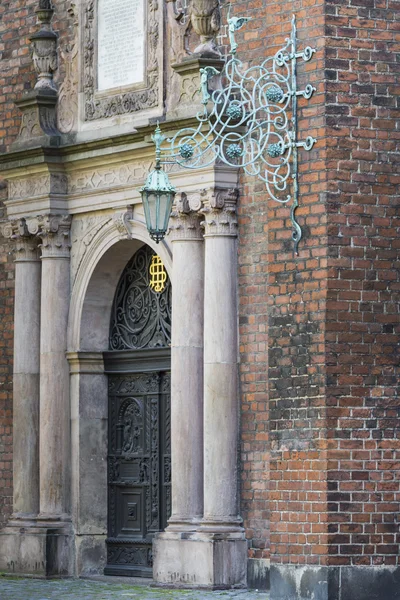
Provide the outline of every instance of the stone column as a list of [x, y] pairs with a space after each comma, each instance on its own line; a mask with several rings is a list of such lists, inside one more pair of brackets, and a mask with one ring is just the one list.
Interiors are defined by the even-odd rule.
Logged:
[[40, 518], [45, 521], [65, 520], [70, 508], [70, 413], [69, 390], [69, 368], [66, 356], [67, 344], [67, 327], [70, 296], [70, 216], [47, 216], [38, 219], [38, 235], [42, 241], [41, 326], [40, 360], [41, 364], [40, 375]]
[[[177, 226], [185, 229], [182, 219], [173, 225], [174, 235], [173, 297], [179, 296], [174, 305], [172, 321], [177, 330], [172, 341], [172, 376], [176, 378], [172, 388], [172, 405], [176, 404], [172, 414], [172, 439], [177, 436], [173, 461], [172, 491], [175, 496], [174, 515], [166, 532], [158, 535], [154, 547], [154, 578], [156, 582], [181, 587], [229, 588], [246, 586], [247, 545], [238, 512], [237, 475], [238, 445], [238, 371], [237, 312], [236, 204], [237, 198], [236, 190], [214, 190], [208, 195], [201, 194], [201, 213], [205, 216], [204, 303], [193, 265], [198, 264], [203, 277], [200, 249], [188, 251], [189, 243], [177, 240]], [[191, 492], [202, 493], [195, 474], [200, 464], [198, 459], [192, 464], [199, 447], [199, 433], [203, 423], [204, 491], [204, 517], [194, 530], [188, 524], [188, 520], [182, 518], [196, 502]], [[204, 315], [204, 380], [198, 378], [200, 352], [194, 353], [192, 334], [202, 322], [202, 305]], [[204, 390], [203, 417], [192, 408], [195, 391], [203, 383]], [[194, 396], [186, 395], [189, 388]], [[189, 494], [189, 499], [185, 500], [184, 494]], [[197, 262], [190, 262], [195, 255]], [[192, 325], [199, 318], [201, 323]]]
[[37, 238], [29, 234], [25, 218], [7, 225], [6, 233], [15, 243], [15, 292], [14, 315], [14, 362], [13, 385], [13, 519], [31, 519], [37, 516], [39, 509], [39, 382], [40, 360], [40, 289], [41, 265]]
[[172, 515], [169, 521], [168, 531], [194, 531], [203, 515], [203, 338], [204, 246], [199, 213], [190, 209], [189, 199], [193, 205], [198, 198], [198, 209], [201, 205], [200, 194], [189, 197], [184, 195], [177, 209], [173, 212], [171, 220], [171, 239], [173, 247], [173, 269], [171, 371], [171, 433], [172, 483]]
[[[187, 571], [184, 556], [191, 555], [191, 547], [187, 548], [188, 537], [194, 533], [203, 516], [203, 306], [204, 284], [204, 250], [203, 235], [200, 226], [201, 216], [198, 211], [201, 206], [201, 194], [187, 196], [183, 194], [175, 206], [171, 218], [171, 228], [170, 232], [173, 249], [172, 298], [171, 391], [171, 404], [172, 514], [166, 531], [157, 535], [153, 544], [154, 558], [153, 576], [158, 583], [180, 583], [178, 579]], [[175, 572], [175, 582], [170, 580]]]
[[238, 400], [238, 328], [237, 295], [237, 220], [236, 213], [237, 191], [233, 190], [215, 190], [204, 203], [203, 212], [205, 219], [205, 287], [204, 304], [205, 338], [204, 351], [204, 517], [202, 527], [202, 531], [223, 532], [242, 532], [240, 519], [238, 515], [238, 483], [237, 479], [239, 411]]

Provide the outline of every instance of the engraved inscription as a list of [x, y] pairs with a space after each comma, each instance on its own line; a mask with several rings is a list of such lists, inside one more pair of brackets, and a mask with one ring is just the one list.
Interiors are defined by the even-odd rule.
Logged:
[[99, 0], [98, 5], [98, 90], [103, 91], [114, 88], [136, 84], [144, 82], [145, 76], [145, 19], [144, 0]]

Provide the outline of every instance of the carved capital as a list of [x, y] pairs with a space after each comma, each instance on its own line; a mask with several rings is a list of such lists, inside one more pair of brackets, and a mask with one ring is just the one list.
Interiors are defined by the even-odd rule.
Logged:
[[203, 240], [203, 233], [201, 227], [201, 218], [200, 210], [202, 206], [203, 196], [203, 192], [195, 192], [189, 194], [183, 193], [177, 196], [171, 215], [169, 235], [172, 242], [185, 240], [190, 241], [199, 240]]
[[71, 216], [67, 215], [43, 215], [27, 221], [29, 231], [37, 235], [41, 240], [42, 258], [69, 258], [71, 245], [70, 238]]
[[15, 262], [35, 262], [40, 260], [39, 246], [37, 238], [29, 232], [26, 220], [23, 218], [16, 220], [12, 220], [3, 225], [2, 232], [5, 237], [10, 239], [14, 242], [15, 248]]
[[236, 237], [238, 228], [237, 213], [238, 190], [235, 188], [228, 189], [220, 188], [215, 188], [208, 193], [203, 205], [201, 212], [204, 216], [204, 220], [202, 224], [205, 230], [205, 237], [225, 236]]

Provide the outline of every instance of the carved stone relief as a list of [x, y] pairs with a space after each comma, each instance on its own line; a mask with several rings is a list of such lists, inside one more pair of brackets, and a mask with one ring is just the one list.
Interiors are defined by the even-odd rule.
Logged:
[[83, 41], [84, 45], [83, 70], [84, 116], [84, 121], [92, 121], [125, 114], [133, 113], [158, 106], [160, 101], [162, 62], [162, 3], [158, 0], [148, 0], [147, 5], [148, 42], [147, 47], [147, 81], [144, 87], [122, 93], [106, 93], [98, 94], [96, 88], [96, 40], [95, 36], [96, 26], [96, 0], [86, 0], [83, 21]]
[[31, 199], [37, 196], [41, 196], [49, 194], [66, 194], [67, 192], [68, 183], [67, 176], [62, 173], [44, 173], [46, 174], [32, 175], [26, 178], [16, 179], [10, 179], [8, 196], [9, 200], [17, 200], [26, 198]]
[[68, 188], [70, 193], [78, 193], [105, 188], [117, 187], [121, 185], [136, 184], [140, 185], [145, 179], [150, 168], [150, 164], [141, 163], [134, 165], [128, 163], [126, 164], [99, 168], [86, 171], [73, 173], [68, 176]]
[[73, 26], [74, 30], [72, 43], [60, 48], [61, 60], [64, 62], [66, 71], [64, 79], [59, 91], [59, 95], [57, 115], [58, 119], [58, 129], [63, 133], [69, 133], [76, 129], [78, 110], [78, 81], [79, 65], [78, 22], [78, 15], [76, 2], [70, 0], [67, 12], [73, 20]]

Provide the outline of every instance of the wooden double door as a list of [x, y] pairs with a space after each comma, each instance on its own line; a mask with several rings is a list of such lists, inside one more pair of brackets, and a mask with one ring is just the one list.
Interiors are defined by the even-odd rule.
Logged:
[[107, 561], [105, 573], [109, 575], [151, 577], [153, 564], [152, 541], [155, 534], [164, 530], [171, 512], [171, 428], [170, 405], [170, 348], [160, 348], [137, 351], [108, 352], [104, 356], [109, 382], [108, 483], [108, 516]]

